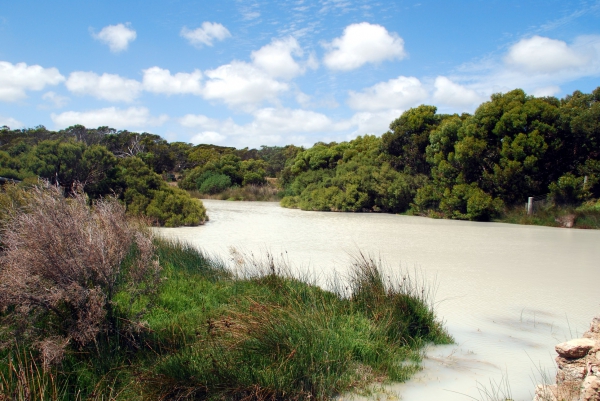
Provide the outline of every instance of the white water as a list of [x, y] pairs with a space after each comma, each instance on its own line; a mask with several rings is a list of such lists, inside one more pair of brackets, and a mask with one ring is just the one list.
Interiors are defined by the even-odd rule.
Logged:
[[[508, 378], [513, 398], [517, 400], [531, 400], [535, 381], [539, 381], [540, 367], [552, 379], [555, 373], [554, 361], [554, 344], [584, 333], [594, 315], [600, 313], [600, 231], [441, 220], [396, 215], [307, 212], [280, 208], [276, 203], [258, 202], [254, 203], [205, 200], [210, 220], [205, 226], [190, 228], [158, 229], [162, 235], [182, 239], [224, 259], [230, 258], [230, 247], [257, 254], [285, 255], [296, 269], [315, 273], [323, 282], [335, 272], [342, 274], [357, 251], [381, 257], [392, 269], [419, 269], [425, 278], [437, 283], [437, 311], [457, 344], [429, 348], [423, 371], [406, 383], [394, 385], [386, 389], [406, 401], [481, 399], [477, 383], [490, 390], [490, 380], [497, 383], [503, 378]], [[386, 393], [378, 398], [397, 398]]]

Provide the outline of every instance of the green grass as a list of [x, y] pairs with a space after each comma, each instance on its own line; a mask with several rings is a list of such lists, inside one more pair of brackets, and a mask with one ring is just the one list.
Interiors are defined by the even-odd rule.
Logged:
[[[7, 349], [0, 351], [0, 399], [27, 391], [37, 400], [119, 399], [136, 400], [174, 399], [238, 400], [329, 399], [340, 393], [366, 390], [371, 383], [406, 380], [418, 370], [423, 345], [427, 343], [447, 343], [452, 340], [436, 319], [424, 288], [405, 275], [396, 282], [385, 279], [378, 262], [362, 256], [355, 261], [348, 286], [331, 291], [325, 290], [304, 279], [297, 278], [269, 258], [266, 263], [246, 263], [247, 270], [233, 274], [220, 262], [210, 258], [188, 245], [157, 239], [156, 250], [162, 268], [162, 280], [156, 296], [143, 298], [132, 308], [126, 293], [116, 296], [116, 309], [120, 311], [121, 330], [100, 335], [96, 344], [85, 349], [69, 349], [62, 365], [44, 369], [39, 366], [33, 345], [24, 345], [21, 350]], [[31, 372], [24, 380], [19, 377], [19, 369]], [[137, 331], [125, 326], [137, 322]]]

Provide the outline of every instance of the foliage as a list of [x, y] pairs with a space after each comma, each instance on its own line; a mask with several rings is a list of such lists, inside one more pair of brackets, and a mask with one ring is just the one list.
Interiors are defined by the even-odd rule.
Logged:
[[[583, 201], [593, 195], [597, 189], [598, 176], [597, 147], [593, 144], [600, 132], [588, 117], [595, 112], [597, 102], [592, 95], [585, 95], [578, 92], [562, 101], [555, 98], [537, 98], [527, 95], [521, 90], [515, 90], [504, 94], [493, 95], [490, 101], [482, 104], [472, 116], [467, 115], [446, 117], [430, 134], [430, 143], [426, 149], [427, 160], [431, 166], [431, 180], [429, 184], [419, 189], [414, 201], [414, 208], [417, 213], [429, 215], [439, 213], [446, 217], [477, 220], [494, 218], [500, 215], [504, 204], [509, 205], [522, 202], [528, 197], [549, 194], [558, 203]], [[588, 176], [588, 188], [583, 188], [584, 175]]]
[[429, 137], [432, 130], [439, 125], [443, 117], [436, 114], [437, 108], [433, 106], [422, 105], [418, 107], [410, 109], [404, 113], [390, 124], [390, 131], [382, 135], [382, 149], [388, 155], [392, 165], [400, 171], [404, 171], [410, 174], [427, 174], [429, 171], [429, 166], [426, 162], [425, 157], [425, 150], [429, 142]]
[[125, 189], [123, 197], [129, 213], [135, 215], [145, 215], [151, 218], [160, 225], [173, 226], [183, 225], [192, 226], [203, 224], [207, 219], [205, 208], [199, 200], [191, 198], [185, 191], [168, 186], [160, 176], [149, 168], [142, 160], [136, 157], [121, 159], [119, 175], [125, 184]]
[[[0, 129], [0, 176], [34, 183], [41, 177], [64, 187], [68, 193], [75, 182], [82, 183], [87, 194], [93, 199], [113, 194], [124, 200], [130, 213], [147, 215], [149, 206], [158, 192], [162, 192], [153, 205], [152, 216], [158, 224], [180, 224], [201, 224], [202, 212], [196, 208], [176, 206], [187, 202], [183, 193], [169, 190], [157, 180], [177, 181], [179, 188], [212, 197], [255, 199], [254, 195], [244, 196], [244, 187], [250, 188], [247, 193], [256, 192], [253, 188], [267, 185], [266, 177], [276, 177], [283, 194], [282, 205], [310, 210], [358, 212], [369, 211], [412, 214], [460, 219], [484, 220], [498, 218], [505, 208], [522, 203], [530, 196], [548, 196], [557, 204], [576, 204], [600, 197], [600, 87], [589, 94], [576, 91], [562, 99], [530, 96], [520, 89], [493, 95], [472, 114], [439, 115], [435, 106], [423, 105], [407, 110], [390, 123], [390, 129], [379, 138], [367, 135], [348, 142], [318, 143], [308, 149], [295, 146], [263, 146], [259, 149], [243, 149], [205, 144], [169, 143], [157, 135], [115, 130], [108, 127], [88, 128], [78, 125], [59, 131], [51, 131], [42, 126], [20, 130]], [[190, 216], [176, 214], [184, 210], [193, 210]]]
[[214, 194], [225, 190], [233, 186], [260, 185], [266, 184], [266, 162], [262, 160], [251, 159], [243, 160], [231, 151], [222, 151], [222, 149], [213, 150], [205, 148], [201, 148], [193, 152], [196, 157], [201, 154], [205, 163], [185, 172], [183, 177], [179, 182], [179, 187], [188, 190], [196, 190], [202, 193], [209, 194]]
[[228, 188], [232, 186], [231, 178], [228, 175], [217, 173], [213, 171], [206, 171], [198, 178], [196, 182], [197, 188], [200, 193], [207, 194], [215, 194], [223, 191]]
[[[138, 290], [143, 283], [145, 294], [153, 289], [159, 266], [152, 260], [154, 252], [150, 234], [125, 217], [125, 208], [114, 199], [98, 200], [91, 209], [83, 192], [76, 191], [73, 198], [66, 200], [57, 187], [35, 187], [28, 189], [24, 207], [10, 209], [2, 230], [3, 252], [0, 259], [2, 267], [0, 271], [0, 311], [10, 310], [9, 321], [18, 334], [17, 339], [37, 345], [45, 367], [60, 362], [69, 343], [82, 347], [94, 342], [101, 331], [115, 331], [118, 312], [114, 310], [113, 299], [118, 292], [126, 290], [131, 298], [141, 295]], [[136, 255], [128, 265], [124, 263], [132, 253]]]
[[391, 167], [388, 161], [381, 157], [381, 139], [374, 136], [365, 136], [346, 143], [318, 144], [308, 150], [299, 152], [282, 173], [284, 180], [283, 185], [287, 187], [287, 197], [282, 198], [282, 205], [289, 207], [298, 207], [304, 210], [349, 211], [369, 211], [402, 212], [408, 208], [417, 188], [425, 182], [425, 177], [420, 175], [413, 176], [399, 172]]
[[[29, 132], [2, 130], [2, 139], [6, 141], [0, 153], [0, 173], [4, 177], [23, 180], [34, 185], [40, 177], [55, 185], [61, 186], [67, 196], [72, 195], [75, 188], [80, 185], [91, 199], [98, 199], [109, 196], [116, 196], [124, 202], [130, 214], [150, 216], [158, 225], [201, 225], [206, 219], [206, 213], [200, 201], [193, 199], [184, 192], [168, 187], [156, 170], [163, 171], [171, 165], [166, 160], [170, 157], [163, 154], [168, 147], [168, 143], [157, 136], [125, 132], [117, 133], [102, 126], [96, 130], [89, 130], [82, 126], [74, 126], [57, 133], [39, 129], [37, 142], [31, 139]], [[144, 162], [142, 158], [148, 161], [151, 165]], [[111, 151], [105, 145], [111, 146]]]

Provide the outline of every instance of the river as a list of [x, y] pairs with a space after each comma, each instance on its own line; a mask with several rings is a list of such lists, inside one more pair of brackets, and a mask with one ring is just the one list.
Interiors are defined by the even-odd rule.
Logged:
[[390, 270], [403, 270], [422, 275], [436, 290], [436, 312], [456, 341], [454, 345], [429, 347], [423, 370], [406, 383], [390, 385], [380, 399], [395, 399], [395, 394], [405, 401], [486, 399], [480, 391], [492, 391], [493, 385], [507, 379], [514, 400], [531, 400], [535, 382], [540, 381], [540, 371], [554, 379], [554, 344], [583, 334], [595, 314], [600, 314], [600, 231], [441, 220], [399, 215], [308, 212], [281, 208], [276, 202], [235, 202], [204, 200], [210, 219], [203, 227], [159, 228], [161, 235], [190, 242], [210, 254], [229, 260], [231, 247], [241, 252], [263, 255], [267, 252], [287, 259], [296, 271], [309, 274], [323, 284], [335, 274], [341, 277], [358, 251], [382, 258]]

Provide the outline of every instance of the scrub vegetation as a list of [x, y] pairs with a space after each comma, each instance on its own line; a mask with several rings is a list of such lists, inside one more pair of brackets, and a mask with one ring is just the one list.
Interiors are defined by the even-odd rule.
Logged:
[[[288, 163], [280, 176], [287, 195], [281, 205], [308, 210], [349, 211], [379, 211], [468, 220], [501, 220], [560, 226], [560, 217], [573, 211], [576, 215], [576, 226], [597, 228], [598, 210], [596, 206], [600, 193], [600, 87], [591, 94], [584, 94], [577, 91], [561, 100], [553, 97], [536, 98], [518, 90], [492, 96], [491, 100], [480, 105], [474, 114], [451, 115], [437, 114], [436, 107], [424, 105], [408, 110], [390, 124], [390, 130], [380, 137], [364, 136], [349, 142], [325, 144], [321, 143], [301, 152]], [[548, 202], [539, 215], [526, 217], [524, 205], [528, 197], [543, 197]]]
[[0, 263], [0, 400], [86, 400], [228, 399], [239, 400], [328, 399], [347, 391], [366, 391], [372, 383], [405, 380], [418, 369], [422, 347], [427, 343], [447, 343], [452, 340], [435, 317], [426, 285], [405, 274], [394, 281], [384, 274], [379, 262], [362, 255], [355, 259], [347, 283], [325, 290], [306, 279], [292, 275], [289, 268], [268, 256], [262, 262], [236, 254], [231, 268], [185, 244], [170, 242], [156, 237], [138, 220], [126, 215], [125, 206], [114, 197], [90, 202], [80, 188], [66, 198], [58, 186], [36, 186], [25, 190], [10, 185], [0, 198], [3, 209]]
[[[472, 114], [439, 114], [435, 106], [423, 105], [407, 110], [390, 124], [390, 130], [380, 136], [366, 135], [347, 142], [317, 143], [309, 149], [295, 146], [263, 146], [259, 149], [243, 149], [203, 144], [169, 143], [156, 135], [115, 130], [103, 126], [93, 130], [78, 125], [59, 131], [49, 131], [42, 127], [20, 130], [0, 129], [0, 177], [35, 182], [41, 176], [69, 192], [77, 181], [92, 200], [114, 194], [126, 205], [129, 214], [149, 217], [155, 224], [170, 226], [202, 224], [207, 218], [201, 203], [190, 197], [236, 200], [280, 200], [283, 207], [322, 211], [403, 213], [440, 218], [482, 221], [496, 220], [521, 223], [565, 226], [564, 216], [574, 214], [573, 227], [597, 228], [600, 215], [595, 205], [600, 196], [600, 87], [588, 94], [577, 91], [563, 98], [530, 96], [518, 89], [502, 94], [494, 94]], [[544, 198], [546, 205], [530, 217], [524, 211], [528, 197]]]

